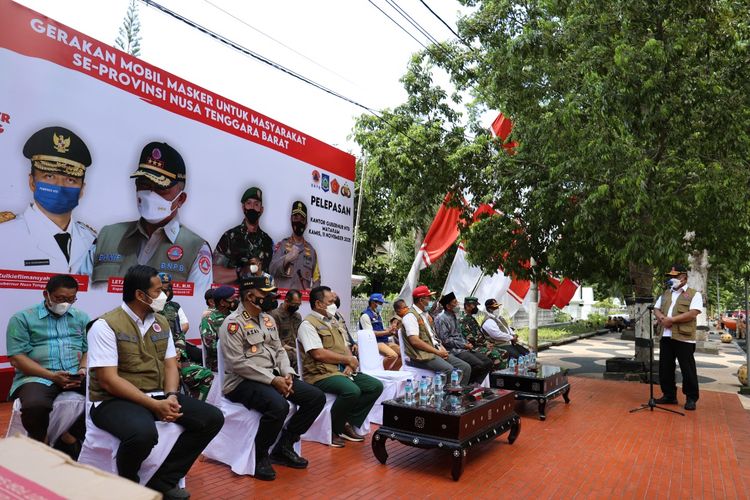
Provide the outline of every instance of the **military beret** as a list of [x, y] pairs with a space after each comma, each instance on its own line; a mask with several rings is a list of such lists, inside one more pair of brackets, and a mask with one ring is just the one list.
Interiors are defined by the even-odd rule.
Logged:
[[300, 215], [306, 218], [307, 218], [307, 210], [306, 206], [303, 202], [298, 200], [299, 201], [295, 201], [292, 205], [292, 208], [291, 215]]
[[216, 302], [223, 299], [227, 299], [231, 297], [236, 293], [234, 287], [227, 285], [223, 285], [213, 290], [213, 298]]
[[673, 265], [670, 270], [664, 275], [675, 277], [680, 275], [681, 274], [686, 274], [687, 270], [685, 266], [681, 265]]
[[73, 177], [83, 177], [87, 168], [92, 162], [89, 150], [81, 138], [67, 128], [56, 126], [42, 129], [34, 133], [26, 142], [23, 148], [23, 153], [25, 157], [30, 159], [34, 168], [40, 170], [50, 172], [56, 172]]
[[257, 289], [266, 292], [274, 292], [277, 288], [271, 284], [270, 278], [267, 276], [246, 276], [241, 279], [239, 284], [239, 288], [241, 292], [253, 289]]
[[243, 204], [249, 199], [255, 199], [262, 203], [262, 192], [260, 188], [256, 187], [251, 187], [246, 190], [242, 196], [241, 201]]
[[186, 179], [186, 170], [184, 161], [181, 155], [173, 148], [166, 143], [156, 142], [151, 142], [144, 147], [141, 153], [138, 167], [134, 173], [130, 176], [131, 178], [144, 177], [155, 184], [164, 188], [168, 188], [179, 182], [184, 182]]

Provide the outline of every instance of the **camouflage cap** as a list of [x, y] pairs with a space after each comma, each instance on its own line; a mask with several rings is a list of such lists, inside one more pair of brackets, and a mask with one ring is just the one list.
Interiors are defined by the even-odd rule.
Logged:
[[26, 142], [23, 148], [23, 155], [31, 160], [33, 168], [43, 171], [60, 173], [72, 177], [84, 177], [86, 169], [92, 162], [89, 150], [81, 138], [67, 128], [56, 126], [42, 129], [34, 133]]

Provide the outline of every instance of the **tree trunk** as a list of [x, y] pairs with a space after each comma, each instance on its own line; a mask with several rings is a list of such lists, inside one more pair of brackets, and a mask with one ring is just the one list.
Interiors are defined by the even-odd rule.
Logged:
[[698, 336], [698, 341], [703, 341], [707, 340], [708, 323], [705, 308], [708, 301], [707, 289], [708, 291], [708, 270], [710, 266], [708, 257], [708, 253], [705, 249], [702, 251], [697, 251], [689, 256], [689, 261], [690, 269], [688, 273], [688, 286], [696, 290], [701, 293], [704, 299], [704, 311], [697, 316]]
[[[629, 273], [633, 291], [633, 299], [626, 301], [630, 307], [630, 315], [635, 321], [635, 337], [648, 339], [650, 336], [650, 330], [648, 306], [654, 303], [654, 297], [652, 296], [653, 280], [653, 270], [650, 266], [631, 262], [629, 265]], [[634, 360], [646, 363], [650, 360], [649, 348], [645, 347], [640, 347], [636, 345], [635, 347]]]

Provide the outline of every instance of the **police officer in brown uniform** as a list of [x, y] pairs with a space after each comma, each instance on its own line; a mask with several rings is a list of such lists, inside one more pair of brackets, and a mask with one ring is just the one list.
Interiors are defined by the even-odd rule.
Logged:
[[[297, 454], [293, 446], [315, 421], [325, 405], [325, 395], [321, 390], [299, 379], [290, 364], [275, 322], [269, 312], [276, 307], [275, 290], [266, 276], [250, 276], [240, 281], [241, 305], [227, 317], [219, 330], [220, 354], [224, 357], [226, 374], [223, 391], [229, 400], [243, 405], [262, 414], [255, 440], [256, 465], [255, 478], [263, 480], [274, 480], [276, 475], [271, 462], [302, 469], [307, 467], [308, 461]], [[284, 428], [284, 423], [289, 411], [288, 399], [299, 407]], [[269, 456], [269, 449], [278, 437], [279, 441]]]
[[288, 289], [294, 288], [303, 290], [307, 290], [320, 285], [321, 279], [316, 250], [304, 238], [307, 222], [307, 206], [301, 201], [296, 201], [292, 205], [291, 222], [293, 234], [276, 244], [269, 270], [279, 288]]

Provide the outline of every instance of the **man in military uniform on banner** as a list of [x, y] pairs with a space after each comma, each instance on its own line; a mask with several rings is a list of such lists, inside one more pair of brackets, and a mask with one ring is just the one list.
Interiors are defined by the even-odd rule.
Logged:
[[[217, 283], [235, 284], [242, 276], [257, 275], [259, 270], [264, 271], [268, 270], [271, 262], [273, 251], [273, 242], [269, 235], [260, 228], [259, 224], [263, 209], [262, 191], [257, 187], [249, 187], [241, 197], [241, 204], [244, 215], [244, 219], [239, 225], [228, 230], [222, 235], [213, 253], [214, 278]], [[251, 258], [258, 258], [260, 262], [251, 263]], [[257, 268], [251, 271], [252, 266]]]
[[316, 251], [304, 238], [307, 222], [307, 206], [301, 201], [296, 201], [292, 204], [291, 223], [293, 234], [276, 244], [270, 267], [270, 274], [274, 276], [276, 286], [285, 289], [295, 288], [302, 290], [308, 290], [320, 285], [321, 280]]
[[96, 237], [96, 231], [72, 215], [84, 191], [86, 170], [92, 161], [88, 148], [78, 135], [63, 127], [55, 126], [38, 130], [27, 140], [23, 148], [23, 155], [32, 162], [27, 185], [33, 194], [33, 200], [20, 215], [9, 212], [0, 212], [0, 239], [12, 245], [0, 253], [0, 268], [6, 269], [78, 274], [88, 252]]
[[137, 205], [141, 218], [135, 221], [123, 222], [103, 227], [91, 251], [84, 272], [90, 273], [94, 284], [106, 283], [110, 277], [121, 277], [132, 266], [138, 264], [152, 266], [160, 272], [169, 272], [175, 281], [192, 282], [196, 293], [202, 293], [210, 287], [213, 279], [211, 250], [206, 240], [180, 223], [177, 216], [180, 209], [188, 199], [185, 191], [186, 177], [186, 167], [182, 156], [169, 144], [152, 141], [143, 148], [137, 169], [130, 177], [135, 179]]

